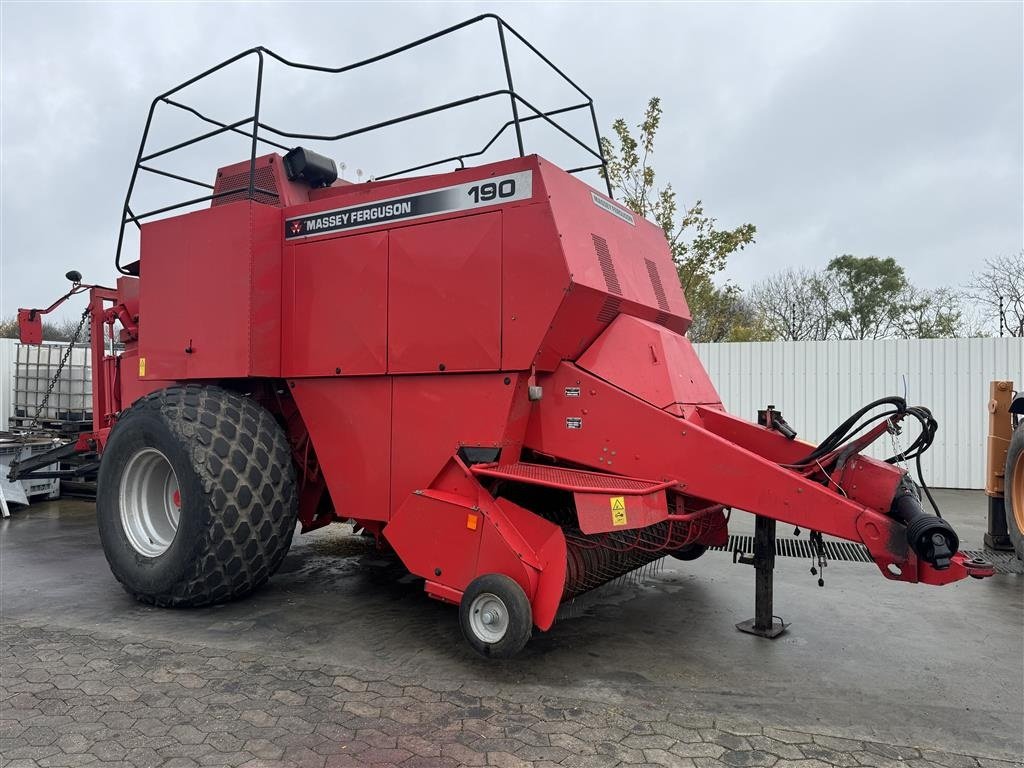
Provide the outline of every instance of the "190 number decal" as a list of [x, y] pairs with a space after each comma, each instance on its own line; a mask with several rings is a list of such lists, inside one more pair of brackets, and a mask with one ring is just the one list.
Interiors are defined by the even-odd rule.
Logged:
[[474, 203], [485, 202], [497, 199], [511, 198], [515, 195], [516, 187], [514, 179], [505, 179], [499, 183], [489, 182], [474, 186], [469, 189], [467, 194], [473, 198]]

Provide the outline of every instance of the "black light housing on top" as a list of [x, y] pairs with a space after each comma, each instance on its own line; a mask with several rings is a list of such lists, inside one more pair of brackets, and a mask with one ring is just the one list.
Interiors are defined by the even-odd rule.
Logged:
[[284, 166], [288, 179], [292, 181], [303, 181], [313, 188], [328, 187], [338, 178], [337, 166], [334, 160], [302, 147], [296, 147], [288, 152], [283, 158]]

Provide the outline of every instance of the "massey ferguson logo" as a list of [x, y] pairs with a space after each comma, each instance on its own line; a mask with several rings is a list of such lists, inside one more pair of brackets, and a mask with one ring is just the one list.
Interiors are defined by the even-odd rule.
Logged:
[[285, 239], [296, 239], [381, 225], [393, 222], [405, 221], [447, 213], [481, 208], [526, 200], [532, 197], [532, 171], [527, 170], [403, 196], [358, 204], [288, 219], [284, 224]]

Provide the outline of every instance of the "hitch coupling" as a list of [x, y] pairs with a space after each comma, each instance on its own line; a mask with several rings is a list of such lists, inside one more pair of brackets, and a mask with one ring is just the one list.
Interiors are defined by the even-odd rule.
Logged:
[[920, 492], [915, 483], [908, 476], [904, 476], [891, 505], [889, 515], [905, 524], [908, 543], [917, 556], [940, 571], [949, 568], [952, 557], [959, 551], [959, 539], [951, 525], [942, 518], [925, 512], [921, 500]]

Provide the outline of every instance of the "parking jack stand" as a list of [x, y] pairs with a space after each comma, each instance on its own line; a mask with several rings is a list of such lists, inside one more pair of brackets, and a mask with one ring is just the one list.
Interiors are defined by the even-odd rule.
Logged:
[[756, 515], [755, 522], [754, 551], [752, 558], [741, 554], [735, 561], [745, 564], [752, 564], [755, 568], [755, 618], [736, 624], [737, 629], [743, 632], [767, 638], [774, 638], [786, 631], [788, 624], [775, 618], [773, 608], [773, 576], [775, 560], [776, 520]]

